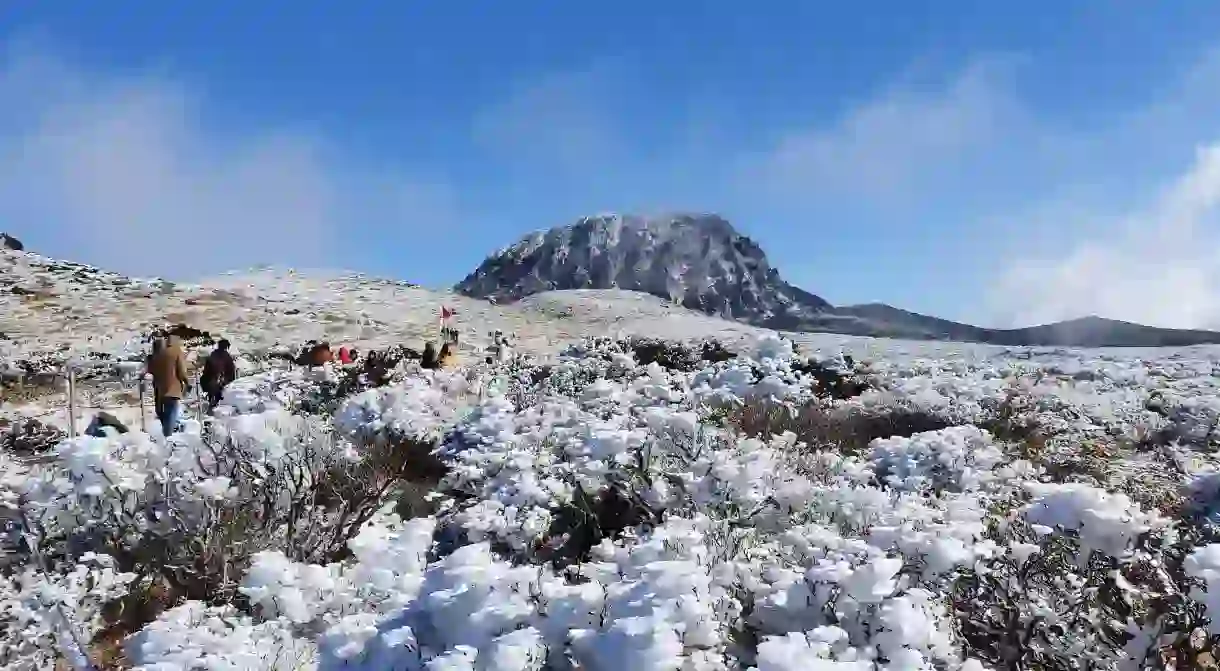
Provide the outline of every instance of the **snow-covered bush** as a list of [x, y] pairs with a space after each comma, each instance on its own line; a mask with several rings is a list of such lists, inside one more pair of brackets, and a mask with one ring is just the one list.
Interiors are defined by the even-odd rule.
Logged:
[[728, 413], [727, 420], [735, 429], [749, 436], [766, 437], [792, 432], [798, 441], [810, 447], [831, 447], [845, 454], [854, 454], [867, 451], [875, 439], [895, 436], [906, 437], [919, 433], [938, 430], [950, 426], [946, 420], [930, 413], [899, 408], [862, 410], [850, 405], [837, 406], [818, 401], [810, 401], [799, 405], [759, 398], [751, 398]]
[[66, 658], [75, 667], [80, 667], [86, 645], [104, 626], [102, 614], [104, 605], [127, 594], [129, 584], [137, 578], [135, 574], [116, 571], [114, 558], [86, 552], [73, 562], [56, 562], [49, 568], [36, 560], [0, 576], [0, 667], [17, 671], [32, 671], [54, 668], [58, 657]]
[[[30, 567], [38, 555], [48, 558], [48, 575], [76, 576], [86, 558], [105, 551], [123, 579], [118, 585], [131, 588], [133, 602], [144, 600], [149, 590], [165, 591], [168, 604], [189, 600], [224, 606], [238, 597], [237, 589], [253, 558], [261, 552], [277, 551], [296, 561], [324, 563], [350, 554], [349, 542], [408, 479], [439, 478], [406, 461], [411, 452], [402, 445], [371, 445], [358, 453], [314, 419], [273, 411], [251, 415], [238, 415], [209, 424], [205, 432], [178, 434], [166, 440], [134, 432], [110, 438], [83, 437], [60, 444], [54, 462], [37, 468], [27, 477], [7, 484], [5, 499], [25, 516], [27, 536], [35, 541], [25, 566]], [[123, 591], [110, 588], [102, 599], [98, 587], [73, 599], [84, 602], [89, 595], [102, 602], [125, 596]], [[28, 592], [39, 573], [14, 573], [12, 582]], [[94, 624], [96, 607], [68, 619]]]
[[[524, 357], [451, 372], [388, 366], [378, 381], [336, 382], [331, 368], [261, 374], [235, 383], [207, 431], [162, 441], [137, 434], [97, 442], [67, 441], [52, 464], [14, 492], [43, 529], [63, 575], [99, 538], [128, 553], [154, 539], [183, 549], [156, 564], [175, 580], [222, 575], [182, 594], [125, 644], [126, 656], [140, 668], [677, 670], [1151, 668], [1200, 664], [1220, 640], [1215, 592], [1220, 589], [1219, 541], [1211, 527], [1220, 489], [1196, 447], [1164, 445], [1138, 469], [1172, 473], [1192, 503], [1176, 516], [1128, 492], [1135, 479], [1113, 463], [1140, 458], [1133, 422], [1152, 432], [1165, 424], [1129, 386], [1148, 383], [1147, 373], [1106, 361], [1086, 369], [1059, 358], [1053, 367], [988, 361], [801, 359], [790, 342], [771, 335], [731, 356], [695, 346], [590, 339], [543, 365]], [[116, 554], [112, 592], [75, 598], [77, 604], [99, 604], [142, 580], [121, 578], [128, 555]], [[238, 560], [208, 565], [221, 545], [236, 547]], [[1059, 468], [1085, 452], [1092, 459], [1088, 473]], [[96, 623], [97, 606], [83, 605], [72, 618]], [[1107, 402], [1080, 389], [1114, 391]]]

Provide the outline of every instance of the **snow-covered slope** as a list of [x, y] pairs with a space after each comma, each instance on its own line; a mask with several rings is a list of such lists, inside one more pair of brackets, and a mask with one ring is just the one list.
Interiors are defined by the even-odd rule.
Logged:
[[[230, 339], [240, 350], [256, 352], [280, 345], [297, 345], [311, 339], [372, 349], [398, 344], [420, 349], [425, 341], [436, 338], [441, 305], [456, 309], [452, 322], [462, 335], [462, 349], [469, 353], [483, 348], [489, 331], [500, 330], [513, 334], [520, 349], [546, 356], [585, 336], [603, 334], [610, 323], [623, 334], [663, 333], [685, 338], [712, 333], [731, 341], [754, 335], [758, 329], [679, 308], [680, 317], [656, 324], [654, 307], [640, 313], [642, 294], [603, 292], [597, 297], [551, 295], [551, 301], [594, 307], [576, 309], [575, 316], [558, 319], [545, 298], [514, 305], [499, 305], [449, 292], [429, 291], [404, 282], [338, 272], [304, 272], [272, 268], [229, 274], [190, 284], [127, 277], [88, 266], [0, 248], [0, 371], [17, 362], [37, 359], [55, 362], [103, 354], [123, 360], [143, 356], [145, 336], [154, 329], [178, 323]], [[660, 306], [660, 302], [649, 296], [645, 303]]]

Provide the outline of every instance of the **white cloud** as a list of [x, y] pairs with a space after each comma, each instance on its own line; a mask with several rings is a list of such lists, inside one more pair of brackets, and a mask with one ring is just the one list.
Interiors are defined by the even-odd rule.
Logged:
[[1110, 118], [1108, 124], [1058, 139], [1073, 146], [1072, 166], [1059, 193], [1037, 194], [1028, 207], [1007, 216], [1037, 230], [1040, 244], [1032, 245], [1020, 238], [995, 252], [999, 262], [983, 310], [997, 324], [1011, 326], [1048, 322], [1091, 315], [1168, 327], [1220, 329], [1220, 120], [1214, 112], [1220, 107], [1220, 50], [1209, 50], [1145, 102]]
[[226, 133], [204, 124], [205, 102], [182, 83], [163, 76], [110, 76], [76, 67], [50, 52], [24, 42], [0, 54], [0, 228], [8, 228], [36, 251], [78, 259], [124, 272], [185, 278], [267, 262], [320, 267], [339, 262], [349, 226], [375, 224], [371, 216], [394, 217], [395, 223], [451, 213], [437, 206], [436, 188], [417, 186], [402, 176], [370, 167], [339, 165], [321, 137], [283, 127]]
[[894, 86], [849, 111], [832, 124], [793, 129], [779, 136], [765, 151], [747, 159], [741, 177], [747, 188], [796, 208], [825, 199], [826, 193], [842, 199], [866, 199], [882, 207], [897, 208], [936, 182], [961, 173], [965, 164], [979, 160], [994, 143], [1023, 122], [1007, 85], [1009, 70], [1002, 61], [980, 62], [964, 70], [944, 87], [920, 90], [905, 86]]
[[997, 302], [1008, 307], [1007, 322], [1022, 324], [1044, 323], [1091, 314], [1160, 326], [1191, 328], [1220, 328], [1220, 142], [1198, 150], [1194, 167], [1179, 177], [1144, 211], [1115, 220], [1105, 234], [1083, 241], [1065, 254], [1049, 259], [1018, 259], [1001, 273], [996, 295]]
[[[739, 189], [745, 199], [787, 213], [832, 213], [878, 235], [924, 236], [931, 242], [918, 257], [876, 258], [876, 262], [929, 271], [920, 279], [965, 307], [955, 317], [997, 326], [1021, 326], [1094, 315], [1171, 327], [1220, 329], [1220, 144], [1199, 151], [1197, 162], [1185, 175], [1182, 167], [1193, 147], [1220, 139], [1220, 50], [1211, 50], [1141, 100], [1124, 108], [1100, 106], [1089, 111], [1089, 122], [1070, 124], [1054, 116], [1043, 100], [1037, 105], [1020, 97], [1012, 60], [980, 61], [942, 87], [918, 90], [902, 84], [885, 88], [832, 123], [792, 129], [747, 161]], [[798, 267], [784, 269], [791, 277], [802, 274]], [[967, 255], [989, 260], [976, 264]]]

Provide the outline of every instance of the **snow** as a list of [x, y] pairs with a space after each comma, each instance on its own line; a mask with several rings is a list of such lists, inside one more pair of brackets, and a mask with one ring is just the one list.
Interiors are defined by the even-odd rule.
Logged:
[[[183, 549], [224, 565], [208, 590], [179, 596], [120, 642], [128, 661], [139, 669], [568, 669], [605, 670], [1004, 669], [1016, 655], [1026, 668], [1139, 668], [1201, 627], [1220, 636], [1220, 546], [1212, 535], [1220, 507], [1218, 347], [1147, 350], [1019, 349], [772, 332], [721, 321], [628, 292], [553, 292], [503, 307], [366, 277], [269, 269], [169, 288], [4, 251], [19, 283], [49, 288], [43, 302], [5, 297], [0, 361], [62, 361], [105, 353], [123, 362], [140, 360], [139, 336], [172, 313], [231, 338], [244, 357], [217, 413], [169, 438], [142, 432], [129, 378], [96, 395], [134, 429], [125, 435], [69, 438], [36, 459], [0, 452], [0, 497], [25, 540], [0, 554], [0, 665], [32, 670], [95, 655], [115, 598], [150, 587], [130, 564], [133, 548]], [[428, 339], [441, 304], [456, 304], [469, 363], [454, 371], [425, 371], [399, 364], [386, 385], [342, 390], [351, 373], [338, 365], [298, 368], [267, 356], [276, 347], [317, 336], [367, 349]], [[806, 445], [797, 425], [759, 436], [743, 436], [730, 419], [744, 404], [765, 402], [840, 421], [930, 412], [945, 428]], [[678, 340], [717, 337], [740, 356], [682, 371], [640, 361], [616, 338], [636, 333]], [[847, 371], [846, 354], [868, 387], [851, 398], [827, 398], [802, 362], [807, 355]], [[432, 446], [407, 458], [408, 482], [384, 482], [363, 460], [412, 445]], [[0, 417], [64, 416], [62, 391], [0, 404]], [[515, 335], [514, 354], [484, 365], [476, 351], [495, 328]], [[442, 467], [435, 473], [410, 471], [426, 455]], [[1004, 636], [1014, 620], [1032, 643]], [[67, 323], [90, 323], [91, 340]]]

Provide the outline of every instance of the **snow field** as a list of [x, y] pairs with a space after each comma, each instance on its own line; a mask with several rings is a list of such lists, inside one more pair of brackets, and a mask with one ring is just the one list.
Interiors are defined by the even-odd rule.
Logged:
[[[141, 433], [66, 441], [38, 464], [0, 453], [5, 519], [29, 522], [6, 531], [5, 548], [22, 536], [38, 551], [0, 554], [0, 666], [27, 670], [96, 661], [105, 641], [142, 669], [813, 669], [1192, 668], [1220, 649], [1220, 588], [1219, 347], [1154, 350], [1064, 350], [905, 342], [831, 335], [773, 333], [696, 314], [630, 292], [549, 292], [506, 307], [359, 276], [266, 270], [189, 285], [130, 279], [83, 266], [1, 251], [0, 304], [0, 371], [31, 361], [49, 367], [101, 353], [121, 362], [140, 358], [148, 329], [175, 320], [226, 336], [249, 357], [215, 420], [167, 440]], [[348, 389], [339, 368], [287, 369], [265, 359], [268, 351], [312, 338], [371, 347], [420, 344], [432, 334], [440, 304], [458, 306], [467, 364], [459, 373], [398, 369], [386, 387]], [[879, 436], [864, 448], [814, 442], [776, 426], [775, 435], [743, 436], [732, 423], [733, 410], [762, 400], [839, 419], [925, 413], [949, 428], [911, 435]], [[743, 355], [682, 370], [638, 362], [630, 348], [592, 335], [718, 338]], [[111, 631], [115, 599], [162, 588], [167, 575], [177, 596], [130, 631]], [[396, 446], [427, 449], [442, 469], [406, 486], [385, 479], [381, 459]], [[862, 394], [828, 399], [797, 360], [810, 354], [869, 381]], [[519, 349], [539, 357], [489, 366], [473, 363], [481, 335], [497, 327], [515, 335]], [[51, 424], [67, 423], [58, 397], [0, 404], [0, 417], [50, 415]], [[139, 426], [119, 393], [99, 392], [96, 404]]]
[[[336, 511], [320, 503], [293, 518], [294, 494], [335, 464], [358, 462], [371, 446], [411, 441], [432, 445], [444, 471], [432, 485], [429, 514], [402, 520], [391, 490], [347, 540], [345, 552], [306, 552], [314, 533], [265, 525], [246, 539], [249, 560], [204, 597], [174, 604], [123, 642], [128, 661], [142, 669], [759, 669], [873, 669], [1096, 668], [1148, 668], [1194, 637], [1219, 635], [1213, 585], [1220, 582], [1220, 550], [1211, 537], [1220, 473], [1215, 467], [1215, 382], [1208, 350], [1165, 352], [1157, 360], [1088, 352], [946, 358], [860, 358], [856, 368], [871, 386], [857, 397], [835, 400], [821, 397], [785, 339], [765, 334], [735, 359], [686, 371], [639, 363], [630, 349], [609, 340], [587, 341], [542, 366], [523, 360], [453, 372], [399, 372], [390, 384], [333, 399], [337, 368], [270, 370], [235, 382], [216, 421], [165, 441], [138, 432], [108, 439], [82, 438], [60, 444], [54, 459], [4, 483], [3, 492], [30, 518], [38, 546], [55, 550], [52, 571], [18, 566], [0, 596], [6, 625], [1, 656], [7, 668], [47, 668], [73, 648], [69, 629], [91, 641], [104, 626], [103, 605], [142, 581], [116, 558], [74, 551], [85, 528], [121, 547], [138, 547], [140, 537], [203, 538], [225, 515], [269, 491], [272, 521], [318, 518], [322, 530], [334, 530]], [[861, 453], [801, 443], [794, 433], [745, 437], [723, 420], [728, 409], [763, 400], [795, 406], [815, 405], [834, 415], [919, 410], [955, 424], [939, 431], [877, 438]], [[1047, 435], [1036, 450], [985, 430], [998, 415], [1011, 427], [1038, 426]], [[836, 351], [826, 366], [846, 365]]]

